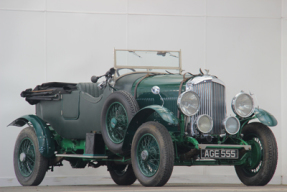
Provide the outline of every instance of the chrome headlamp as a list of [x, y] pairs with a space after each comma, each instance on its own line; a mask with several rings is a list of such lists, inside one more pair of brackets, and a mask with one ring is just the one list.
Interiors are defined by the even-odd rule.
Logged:
[[241, 117], [248, 117], [252, 114], [253, 114], [255, 108], [254, 107], [254, 101], [251, 95], [248, 94], [243, 92], [240, 92], [233, 98], [231, 103], [232, 109], [234, 113]]
[[179, 107], [183, 114], [185, 114], [187, 116], [192, 116], [196, 114], [199, 110], [200, 104], [200, 99], [196, 92], [191, 91], [187, 91], [185, 92], [184, 92], [178, 97], [177, 102], [178, 107]]
[[213, 126], [213, 121], [211, 117], [208, 115], [204, 114], [199, 116], [198, 117], [196, 121], [196, 125], [198, 130], [202, 133], [208, 133], [212, 130]]
[[223, 120], [223, 124], [225, 129], [228, 134], [233, 135], [237, 133], [238, 133], [238, 132], [240, 128], [240, 124], [239, 120], [235, 117], [228, 117]]

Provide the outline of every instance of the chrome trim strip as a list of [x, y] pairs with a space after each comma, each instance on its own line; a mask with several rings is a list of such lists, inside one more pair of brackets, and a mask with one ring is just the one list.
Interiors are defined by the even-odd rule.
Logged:
[[81, 155], [67, 154], [56, 154], [56, 156], [63, 157], [78, 158], [85, 158], [98, 159], [98, 158], [102, 159], [106, 159], [109, 157], [107, 156], [97, 156], [85, 155]]
[[198, 144], [199, 149], [205, 149], [209, 147], [216, 147], [223, 148], [225, 147], [230, 148], [235, 147], [233, 148], [238, 148], [240, 147], [245, 149], [246, 150], [251, 150], [251, 145], [230, 145], [216, 144], [218, 145], [212, 144]]
[[225, 86], [224, 82], [217, 78], [218, 77], [207, 75], [202, 76], [196, 77], [190, 80], [186, 83], [186, 91], [192, 90], [192, 86], [195, 85], [196, 85], [202, 82], [212, 82], [220, 84], [224, 86]]

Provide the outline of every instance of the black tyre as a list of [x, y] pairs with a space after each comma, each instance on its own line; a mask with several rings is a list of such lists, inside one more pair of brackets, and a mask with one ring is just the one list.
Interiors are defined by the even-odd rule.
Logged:
[[20, 132], [16, 141], [14, 152], [14, 170], [17, 178], [20, 184], [24, 186], [36, 186], [40, 184], [44, 178], [45, 175], [48, 168], [48, 160], [41, 155], [39, 151], [39, 147], [37, 137], [35, 133], [34, 128], [30, 127], [27, 127]]
[[131, 158], [134, 172], [137, 178], [142, 185], [147, 186], [161, 186], [165, 185], [168, 181], [171, 175], [173, 170], [174, 160], [174, 149], [172, 140], [169, 133], [165, 127], [159, 123], [155, 122], [149, 122], [142, 124], [136, 132], [132, 142], [131, 154]]
[[251, 123], [245, 126], [244, 125], [242, 132], [244, 135], [243, 139], [249, 143], [252, 147], [251, 156], [245, 165], [235, 166], [235, 169], [238, 176], [242, 183], [248, 186], [263, 186], [269, 183], [273, 176], [275, 172], [277, 165], [277, 160], [278, 156], [277, 151], [277, 145], [276, 140], [271, 130], [266, 125], [259, 123]]
[[133, 116], [138, 112], [139, 108], [137, 103], [135, 99], [128, 92], [122, 91], [116, 91], [109, 96], [105, 102], [103, 106], [101, 120], [101, 125], [102, 135], [105, 143], [111, 152], [121, 154], [123, 153], [122, 148], [123, 141], [125, 137], [126, 132], [129, 123]]
[[136, 177], [133, 171], [132, 165], [118, 165], [112, 162], [110, 162], [106, 165], [108, 166], [108, 171], [109, 171], [112, 178], [115, 183], [119, 185], [131, 185], [136, 181]]

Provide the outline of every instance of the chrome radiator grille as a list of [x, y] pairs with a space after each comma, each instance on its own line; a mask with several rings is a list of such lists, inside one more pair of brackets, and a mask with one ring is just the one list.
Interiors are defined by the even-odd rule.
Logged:
[[195, 126], [195, 122], [198, 116], [204, 114], [208, 114], [213, 120], [213, 127], [212, 131], [207, 134], [220, 134], [224, 133], [224, 128], [222, 124], [222, 122], [226, 115], [225, 91], [225, 87], [222, 85], [215, 82], [213, 82], [209, 81], [205, 82], [204, 81], [197, 84], [193, 85], [192, 89], [195, 92], [199, 95], [201, 104], [200, 103], [200, 108], [199, 113], [192, 117], [192, 130], [190, 130], [192, 135], [198, 133], [194, 126]]

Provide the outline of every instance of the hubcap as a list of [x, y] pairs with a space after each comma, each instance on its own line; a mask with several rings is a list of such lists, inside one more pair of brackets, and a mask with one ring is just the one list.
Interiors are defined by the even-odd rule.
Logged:
[[117, 122], [116, 118], [112, 118], [111, 121], [111, 127], [114, 128], [117, 126]]
[[21, 162], [25, 161], [26, 157], [26, 155], [23, 151], [20, 155], [20, 160]]
[[147, 150], [143, 150], [141, 154], [142, 161], [143, 159], [145, 161], [148, 157], [148, 151]]

